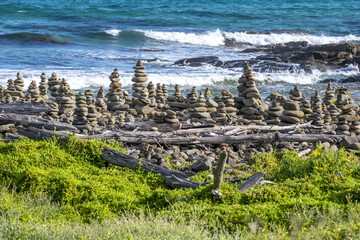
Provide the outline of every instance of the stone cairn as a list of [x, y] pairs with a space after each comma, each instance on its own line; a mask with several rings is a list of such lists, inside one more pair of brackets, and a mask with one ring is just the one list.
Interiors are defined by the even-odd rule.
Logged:
[[25, 94], [27, 95], [23, 98], [21, 100], [22, 103], [30, 103], [31, 102], [31, 98], [30, 94]]
[[343, 106], [348, 98], [347, 91], [348, 89], [346, 87], [342, 86], [339, 88], [338, 89], [338, 93], [337, 98], [335, 102], [336, 107], [341, 110]]
[[268, 108], [267, 104], [262, 101], [259, 91], [256, 86], [255, 79], [252, 74], [251, 69], [246, 61], [243, 68], [244, 74], [239, 80], [239, 84], [241, 81], [241, 85], [238, 88], [238, 90], [242, 90], [242, 93], [239, 92], [239, 98], [241, 98], [242, 107], [240, 111], [244, 117], [249, 120], [263, 120], [265, 115]]
[[57, 90], [57, 98], [60, 103], [59, 106], [59, 115], [65, 114], [67, 116], [62, 116], [62, 121], [68, 122], [72, 122], [72, 119], [68, 119], [68, 117], [71, 117], [75, 108], [76, 108], [75, 93], [73, 90], [71, 90], [69, 85], [65, 79], [62, 79], [61, 82], [60, 86]]
[[166, 99], [163, 93], [161, 84], [159, 82], [156, 87], [156, 102], [158, 105], [161, 104], [165, 104], [166, 100]]
[[304, 115], [304, 114], [300, 109], [299, 103], [295, 101], [291, 100], [287, 100], [284, 104], [283, 107], [284, 109], [282, 113], [284, 113], [280, 117], [281, 122], [280, 125], [288, 125], [300, 123], [302, 118]]
[[156, 107], [156, 97], [155, 99], [156, 95], [155, 86], [152, 81], [150, 81], [147, 86], [148, 93], [149, 95], [149, 99], [150, 103], [149, 106], [153, 108]]
[[223, 102], [219, 102], [218, 104], [215, 120], [217, 123], [224, 124], [228, 121], [228, 116], [226, 111], [226, 107], [224, 103]]
[[166, 84], [163, 84], [162, 87], [162, 91], [165, 98], [166, 100], [168, 96], [168, 92]]
[[210, 113], [207, 112], [207, 106], [205, 97], [201, 94], [200, 97], [197, 97], [197, 91], [195, 87], [193, 87], [192, 92], [189, 98], [188, 97], [188, 102], [189, 106], [188, 111], [190, 114], [190, 118], [194, 120], [203, 120], [210, 119]]
[[222, 90], [221, 95], [221, 100], [225, 105], [227, 114], [232, 117], [235, 117], [237, 113], [237, 108], [235, 107], [235, 103], [233, 94], [227, 90]]
[[60, 85], [61, 83], [59, 79], [58, 81], [58, 78], [55, 72], [51, 74], [53, 75], [48, 79], [48, 83], [49, 87], [48, 90], [50, 91], [50, 95], [53, 97], [57, 97], [58, 95], [58, 89], [59, 89], [61, 85]]
[[49, 86], [47, 80], [46, 74], [44, 73], [42, 73], [40, 77], [41, 80], [39, 85], [40, 95], [44, 100], [48, 99], [48, 93], [47, 91]]
[[76, 107], [75, 109], [73, 125], [78, 128], [81, 132], [87, 133], [87, 132], [91, 131], [91, 129], [89, 125], [87, 117], [88, 113], [88, 110], [86, 101], [86, 97], [84, 93], [85, 92], [80, 92], [78, 96], [76, 98]]
[[13, 103], [13, 99], [11, 95], [8, 93], [7, 92], [3, 98], [3, 102], [6, 103]]
[[283, 108], [280, 104], [279, 102], [272, 102], [272, 104], [267, 112], [268, 114], [267, 119], [265, 122], [269, 125], [280, 125], [280, 116], [282, 116]]
[[[147, 79], [147, 75], [145, 71], [145, 65], [144, 67], [141, 61], [138, 61], [135, 67], [132, 67], [136, 70], [133, 72], [135, 72], [134, 76], [131, 81], [133, 82], [132, 89], [134, 91], [132, 95], [136, 98], [137, 96], [138, 98], [138, 92], [147, 86], [146, 82], [148, 78]], [[134, 106], [137, 104], [133, 104]]]
[[107, 105], [108, 110], [113, 111], [128, 111], [129, 109], [129, 105], [125, 104], [124, 94], [121, 90], [120, 76], [117, 68], [115, 68], [111, 75], [110, 74], [109, 78], [111, 82], [109, 86], [109, 91], [107, 95], [108, 100]]
[[294, 88], [295, 89], [290, 90], [290, 99], [299, 103], [300, 105], [300, 102], [304, 97], [302, 93], [296, 85]]
[[325, 92], [325, 95], [323, 100], [324, 104], [328, 107], [329, 105], [333, 104], [333, 100], [335, 95], [335, 92], [331, 85], [331, 84], [329, 81], [327, 88]]
[[181, 111], [188, 108], [188, 105], [186, 104], [186, 100], [182, 94], [181, 95], [180, 87], [177, 83], [175, 86], [175, 90], [173, 95], [168, 95], [167, 100], [168, 100], [167, 102], [171, 109], [175, 111]]
[[313, 112], [309, 118], [309, 119], [307, 120], [312, 121], [312, 125], [319, 126], [323, 126], [324, 124], [324, 119], [323, 112], [322, 108], [321, 97], [318, 91], [317, 90], [315, 94], [311, 99], [311, 104]]
[[88, 111], [87, 118], [87, 119], [90, 125], [94, 127], [97, 126], [98, 122], [97, 120], [99, 116], [100, 117], [98, 113], [94, 104], [95, 102], [93, 98], [93, 92], [90, 90], [86, 90], [85, 93], [87, 108], [87, 113]]
[[210, 90], [211, 89], [207, 88], [206, 87], [205, 92], [204, 94], [206, 99], [212, 99], [212, 95]]
[[1, 99], [4, 95], [5, 87], [1, 85], [0, 86], [0, 97]]
[[107, 111], [107, 105], [105, 101], [106, 101], [106, 99], [104, 93], [104, 87], [100, 87], [100, 89], [99, 89], [96, 97], [95, 104], [97, 111], [100, 113]]
[[8, 94], [11, 98], [11, 101], [8, 96], [7, 99], [8, 97], [8, 101], [15, 102], [19, 100], [20, 100], [20, 98], [18, 92], [17, 93], [14, 83], [15, 82], [11, 79], [10, 78], [7, 82], [7, 88], [4, 92], [5, 98]]
[[322, 106], [322, 107], [324, 118], [324, 122], [325, 126], [330, 127], [331, 123], [332, 123], [332, 119], [330, 113], [327, 108], [326, 104], [323, 101]]
[[138, 91], [136, 100], [135, 105], [136, 112], [142, 116], [143, 118], [147, 119], [147, 115], [151, 113], [153, 110], [153, 109], [149, 107], [150, 103], [150, 101], [148, 98], [148, 91], [146, 87], [144, 87], [139, 91]]
[[301, 110], [303, 113], [304, 111], [304, 119], [306, 120], [310, 117], [313, 112], [312, 108], [311, 107], [311, 103], [304, 97], [303, 97], [300, 102]]
[[24, 86], [24, 81], [22, 76], [19, 71], [17, 74], [17, 77], [15, 81], [14, 80], [14, 85], [17, 92], [18, 92], [19, 96], [20, 99], [24, 97], [23, 90], [23, 89], [25, 85]]
[[42, 97], [40, 96], [40, 92], [36, 84], [36, 81], [32, 81], [27, 91], [29, 96], [30, 96], [30, 101], [35, 102], [42, 102], [44, 101]]

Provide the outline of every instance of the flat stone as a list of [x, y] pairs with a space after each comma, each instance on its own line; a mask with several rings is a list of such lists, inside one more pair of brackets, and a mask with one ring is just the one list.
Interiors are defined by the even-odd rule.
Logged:
[[196, 172], [200, 172], [210, 170], [212, 166], [212, 164], [210, 160], [199, 160], [195, 162], [192, 166], [192, 170], [194, 170]]
[[302, 111], [296, 110], [298, 111], [288, 110], [284, 110], [283, 113], [283, 115], [297, 117], [297, 118], [301, 118], [305, 115], [304, 114]]
[[285, 101], [283, 108], [286, 110], [300, 110], [299, 104], [295, 102], [293, 102], [287, 101], [286, 103]]
[[295, 117], [289, 116], [280, 116], [281, 121], [288, 123], [290, 123], [295, 124], [300, 122], [300, 119]]

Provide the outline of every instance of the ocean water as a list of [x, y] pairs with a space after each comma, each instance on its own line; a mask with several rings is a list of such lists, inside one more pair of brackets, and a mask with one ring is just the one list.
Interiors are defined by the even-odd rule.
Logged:
[[[8, 79], [16, 77], [16, 72], [21, 71], [27, 85], [32, 80], [39, 81], [41, 73], [45, 72], [49, 78], [54, 70], [59, 77], [67, 79], [71, 87], [75, 89], [95, 88], [101, 86], [107, 87], [109, 83], [108, 77], [115, 67], [119, 68], [124, 88], [129, 88], [133, 74], [132, 68], [138, 59], [144, 60], [150, 80], [171, 85], [180, 84], [185, 90], [193, 86], [234, 89], [235, 79], [242, 74], [242, 68], [225, 69], [211, 66], [191, 67], [173, 65], [174, 61], [184, 58], [214, 55], [218, 56], [223, 60], [231, 60], [248, 59], [257, 55], [238, 53], [245, 48], [269, 44], [296, 41], [306, 41], [313, 45], [329, 43], [350, 42], [360, 42], [360, 5], [358, 0], [301, 0], [246, 1], [184, 0], [180, 1], [160, 0], [147, 1], [101, 0], [86, 1], [82, 0], [59, 1], [55, 0], [0, 0], [0, 84], [5, 86]], [[306, 74], [303, 70], [292, 72], [282, 71], [254, 72], [255, 77], [264, 83], [263, 90], [267, 92], [295, 84], [303, 84], [305, 88], [322, 79], [330, 77], [337, 78], [359, 74], [359, 67], [351, 65], [343, 69], [320, 72], [316, 70]], [[228, 47], [224, 45], [225, 38], [233, 38], [244, 47]]]

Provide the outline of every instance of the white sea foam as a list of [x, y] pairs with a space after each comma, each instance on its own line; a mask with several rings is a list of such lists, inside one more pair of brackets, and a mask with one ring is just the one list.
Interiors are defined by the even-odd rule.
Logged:
[[109, 34], [113, 36], [118, 36], [120, 32], [121, 34], [122, 30], [115, 29], [111, 29], [109, 30], [105, 30], [105, 33]]
[[224, 37], [222, 33], [218, 28], [216, 31], [209, 31], [202, 33], [196, 33], [174, 32], [167, 32], [147, 30], [137, 30], [135, 31], [142, 32], [143, 32], [145, 36], [155, 39], [159, 40], [168, 41], [178, 42], [182, 43], [199, 45], [218, 46], [223, 45], [224, 43]]
[[335, 43], [354, 41], [360, 41], [360, 37], [355, 35], [337, 36], [324, 36], [310, 35], [302, 33], [281, 33], [259, 34], [240, 32], [229, 32], [217, 30], [213, 31], [208, 31], [201, 33], [170, 32], [146, 30], [137, 30], [135, 31], [143, 32], [145, 36], [158, 40], [178, 42], [182, 43], [199, 45], [218, 46], [224, 45], [225, 38], [231, 39], [235, 39], [236, 42], [241, 43], [257, 45], [263, 45], [279, 43], [286, 43], [294, 41], [305, 41], [312, 45]]

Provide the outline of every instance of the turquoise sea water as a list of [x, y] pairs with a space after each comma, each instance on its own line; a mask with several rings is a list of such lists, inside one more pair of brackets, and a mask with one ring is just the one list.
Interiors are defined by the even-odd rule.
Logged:
[[[21, 71], [28, 83], [33, 79], [38, 80], [42, 71], [49, 75], [55, 70], [59, 77], [65, 77], [73, 88], [83, 88], [94, 86], [108, 86], [108, 76], [115, 67], [119, 68], [125, 86], [131, 84], [132, 68], [136, 59], [153, 59], [145, 62], [150, 80], [169, 84], [194, 85], [209, 85], [241, 75], [241, 69], [224, 69], [208, 66], [194, 68], [173, 66], [173, 62], [181, 58], [212, 55], [216, 55], [225, 60], [247, 59], [254, 55], [248, 54], [239, 54], [240, 47], [224, 47], [225, 38], [235, 39], [239, 43], [249, 46], [296, 41], [307, 41], [311, 44], [333, 43], [350, 41], [360, 42], [360, 5], [358, 0], [309, 0], [297, 1], [293, 0], [253, 1], [199, 1], [193, 0], [171, 1], [160, 0], [148, 1], [123, 1], [106, 0], [84, 1], [30, 0], [26, 1], [0, 0], [0, 84], [6, 85], [7, 79], [16, 77], [16, 71]], [[296, 74], [285, 72], [256, 73], [257, 79], [285, 83], [283, 82], [308, 84], [325, 77], [339, 75], [351, 75], [359, 72], [358, 66], [351, 66], [341, 71], [336, 71], [305, 73], [300, 71]], [[156, 52], [143, 50], [162, 50]]]

